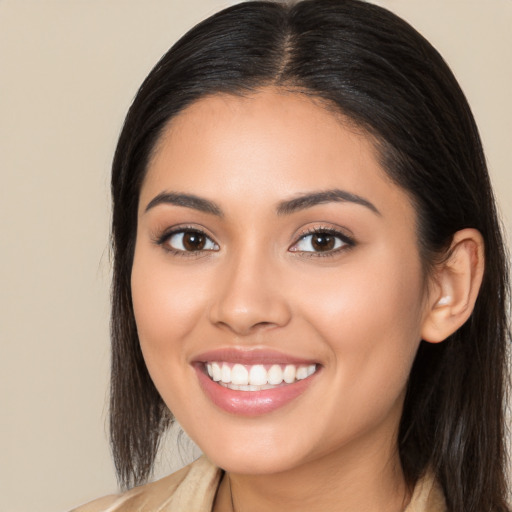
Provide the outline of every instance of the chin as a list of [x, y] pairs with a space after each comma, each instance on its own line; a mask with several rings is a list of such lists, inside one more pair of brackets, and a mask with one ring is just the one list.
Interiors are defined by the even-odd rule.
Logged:
[[218, 433], [207, 440], [201, 439], [194, 439], [203, 452], [213, 463], [227, 472], [239, 474], [264, 475], [285, 472], [301, 465], [308, 459], [310, 454], [301, 440], [305, 435], [299, 436], [295, 439], [290, 439], [289, 429], [286, 429], [288, 434], [274, 431], [270, 433], [264, 429], [249, 429], [241, 435], [240, 431], [235, 433], [231, 430], [223, 433]]
[[242, 456], [238, 453], [225, 453], [221, 454], [213, 453], [211, 454], [205, 453], [212, 462], [227, 472], [235, 474], [258, 475], [266, 475], [284, 472], [294, 468], [300, 464], [298, 460], [288, 457], [287, 454], [279, 454], [253, 453], [247, 453]]

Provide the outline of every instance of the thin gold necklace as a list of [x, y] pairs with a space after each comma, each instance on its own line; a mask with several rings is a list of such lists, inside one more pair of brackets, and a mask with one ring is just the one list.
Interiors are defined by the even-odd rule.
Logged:
[[230, 497], [231, 505], [232, 512], [235, 512], [235, 510], [233, 496], [231, 484], [231, 480], [229, 474], [228, 475], [228, 481]]

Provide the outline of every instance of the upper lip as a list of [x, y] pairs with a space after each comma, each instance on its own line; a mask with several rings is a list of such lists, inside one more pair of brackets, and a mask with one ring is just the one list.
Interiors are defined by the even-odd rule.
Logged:
[[193, 362], [197, 363], [214, 362], [219, 362], [236, 363], [248, 365], [263, 364], [287, 364], [304, 365], [317, 364], [316, 360], [298, 357], [283, 353], [274, 349], [258, 348], [252, 348], [250, 349], [238, 347], [227, 347], [208, 351], [199, 354], [193, 358]]

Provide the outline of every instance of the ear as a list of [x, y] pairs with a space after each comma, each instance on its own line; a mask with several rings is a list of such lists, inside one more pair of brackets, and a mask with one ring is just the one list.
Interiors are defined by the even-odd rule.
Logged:
[[446, 258], [436, 266], [430, 285], [430, 289], [422, 329], [422, 339], [428, 342], [435, 343], [443, 341], [465, 323], [473, 311], [482, 281], [484, 270], [484, 241], [479, 231], [467, 228], [455, 233]]

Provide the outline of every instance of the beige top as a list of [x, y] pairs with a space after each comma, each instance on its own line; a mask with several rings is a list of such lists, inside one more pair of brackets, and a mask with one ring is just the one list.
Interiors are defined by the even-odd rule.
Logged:
[[[104, 497], [77, 508], [70, 512], [211, 512], [216, 494], [223, 472], [203, 456], [181, 470], [155, 482], [134, 488], [122, 494]], [[426, 476], [417, 483], [410, 503], [405, 512], [446, 512], [445, 500], [441, 489], [432, 476]]]

